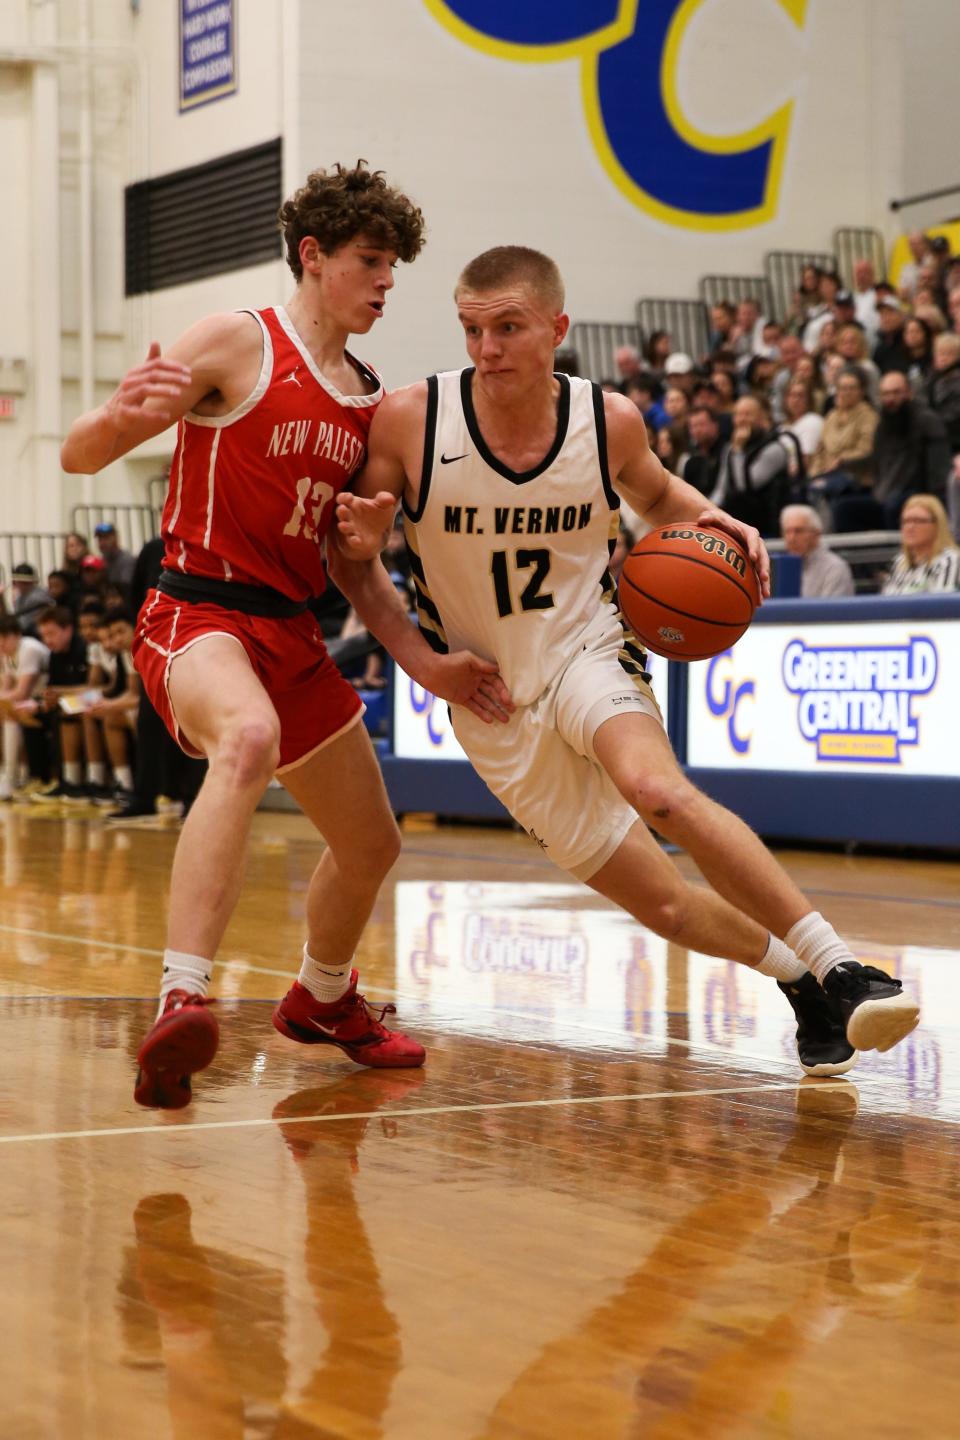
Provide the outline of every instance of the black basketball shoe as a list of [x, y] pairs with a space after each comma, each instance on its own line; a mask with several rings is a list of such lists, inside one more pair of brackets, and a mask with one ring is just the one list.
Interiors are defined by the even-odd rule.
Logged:
[[919, 1008], [915, 1001], [903, 994], [901, 982], [877, 968], [852, 961], [838, 964], [825, 978], [824, 989], [834, 1013], [843, 1021], [848, 1042], [858, 1051], [874, 1050], [886, 1052], [910, 1033], [919, 1022]]
[[843, 1021], [814, 976], [807, 972], [798, 981], [778, 982], [778, 987], [786, 996], [797, 1018], [796, 1038], [799, 1063], [806, 1074], [816, 1076], [829, 1076], [841, 1074], [850, 1069], [856, 1061], [856, 1049], [848, 1040]]

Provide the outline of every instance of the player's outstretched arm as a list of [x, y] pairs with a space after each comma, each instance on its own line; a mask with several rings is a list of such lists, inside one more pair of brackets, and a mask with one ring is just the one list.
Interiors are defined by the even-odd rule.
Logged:
[[209, 393], [220, 390], [232, 364], [235, 368], [241, 348], [262, 344], [256, 320], [247, 314], [230, 314], [210, 316], [190, 328], [163, 354], [157, 341], [151, 342], [146, 359], [128, 371], [111, 397], [103, 405], [79, 417], [69, 429], [61, 450], [61, 465], [67, 473], [94, 473], [176, 422]]
[[726, 531], [745, 548], [757, 572], [761, 594], [766, 599], [770, 594], [770, 565], [768, 553], [758, 531], [710, 504], [698, 490], [667, 470], [650, 448], [645, 423], [637, 408], [622, 396], [607, 393], [604, 397], [607, 428], [609, 469], [613, 486], [651, 527], [682, 521], [702, 526], [707, 525]]
[[487, 723], [507, 723], [515, 707], [495, 664], [464, 650], [448, 655], [439, 655], [430, 648], [416, 625], [412, 623], [393, 584], [379, 559], [357, 563], [331, 530], [327, 538], [327, 567], [334, 582], [350, 602], [361, 621], [389, 652], [397, 664], [415, 681], [433, 694], [452, 703], [464, 706]]

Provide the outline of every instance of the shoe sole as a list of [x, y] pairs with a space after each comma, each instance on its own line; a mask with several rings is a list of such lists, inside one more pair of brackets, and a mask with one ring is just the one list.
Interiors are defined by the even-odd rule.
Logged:
[[919, 1022], [919, 1006], [907, 996], [900, 995], [873, 1000], [865, 1000], [856, 1007], [847, 1023], [846, 1032], [848, 1041], [857, 1051], [876, 1050], [881, 1053], [888, 1051], [914, 1030]]
[[812, 1066], [805, 1064], [802, 1060], [798, 1061], [806, 1075], [816, 1077], [829, 1077], [846, 1073], [856, 1064], [857, 1056], [856, 1052], [845, 1061], [834, 1063], [821, 1063]]
[[190, 1101], [189, 1086], [185, 1097], [180, 1082], [208, 1066], [216, 1055], [219, 1042], [219, 1026], [208, 1010], [193, 1007], [178, 1012], [175, 1022], [155, 1034], [151, 1032], [141, 1044], [136, 1058], [142, 1074], [135, 1089], [135, 1101], [150, 1108], [181, 1108]]

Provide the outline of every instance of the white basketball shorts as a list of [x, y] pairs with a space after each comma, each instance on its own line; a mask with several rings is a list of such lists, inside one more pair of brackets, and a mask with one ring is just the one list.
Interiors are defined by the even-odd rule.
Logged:
[[486, 724], [462, 706], [451, 707], [454, 733], [482, 779], [555, 864], [582, 880], [587, 880], [611, 858], [638, 817], [596, 760], [592, 740], [602, 722], [624, 713], [645, 713], [663, 724], [661, 713], [648, 682], [624, 669], [620, 662], [623, 633], [619, 624], [604, 613], [602, 623], [592, 627], [581, 648], [534, 703], [517, 709], [508, 724]]

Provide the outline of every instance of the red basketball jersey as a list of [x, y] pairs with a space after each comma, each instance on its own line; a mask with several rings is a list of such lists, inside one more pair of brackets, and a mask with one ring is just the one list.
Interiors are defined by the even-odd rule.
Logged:
[[263, 357], [258, 381], [252, 393], [230, 413], [217, 418], [190, 413], [181, 419], [162, 525], [167, 569], [250, 585], [269, 586], [298, 602], [323, 592], [325, 581], [320, 547], [333, 517], [335, 498], [365, 461], [368, 429], [384, 391], [377, 375], [355, 360], [361, 374], [376, 388], [370, 395], [342, 395], [317, 367], [282, 306], [252, 312], [263, 331]]

